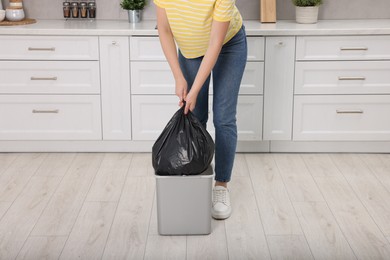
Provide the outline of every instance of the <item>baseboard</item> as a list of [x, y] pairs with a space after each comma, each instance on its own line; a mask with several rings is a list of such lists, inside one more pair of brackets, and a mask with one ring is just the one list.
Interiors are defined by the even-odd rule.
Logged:
[[[151, 152], [154, 141], [39, 141], [27, 141], [21, 140], [19, 141], [0, 141], [0, 152]], [[349, 142], [343, 141], [332, 142], [328, 141], [320, 142], [298, 141], [239, 141], [237, 145], [237, 152], [262, 152], [266, 153], [271, 152], [309, 152], [313, 153], [318, 152], [320, 153], [329, 152], [378, 153], [390, 153], [390, 141], [362, 142]]]

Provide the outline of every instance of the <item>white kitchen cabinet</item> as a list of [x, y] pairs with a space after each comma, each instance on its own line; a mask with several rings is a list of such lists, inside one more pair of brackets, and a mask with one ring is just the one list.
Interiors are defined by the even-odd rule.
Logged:
[[351, 141], [355, 140], [366, 141], [384, 141], [390, 139], [390, 103], [390, 95], [325, 95], [307, 96], [296, 96], [294, 106], [294, 140], [299, 141], [305, 140], [318, 141]]
[[100, 97], [97, 95], [0, 95], [0, 140], [101, 140]]
[[0, 50], [0, 59], [27, 60], [99, 60], [98, 38], [93, 36], [16, 36], [18, 37], [10, 36], [0, 36], [1, 47]]
[[166, 61], [159, 39], [159, 38], [154, 36], [150, 37], [134, 36], [135, 37], [130, 37], [130, 59], [133, 61], [143, 61], [147, 60], [154, 61]]
[[173, 115], [179, 108], [178, 104], [179, 100], [177, 96], [171, 95], [133, 95], [132, 98], [132, 140], [156, 140], [170, 119]]
[[169, 66], [168, 62], [164, 61], [139, 61], [135, 62], [131, 62], [131, 94], [174, 94], [175, 88], [175, 81]]
[[297, 62], [296, 66], [295, 81], [295, 94], [390, 94], [390, 61], [314, 61], [309, 62]]
[[307, 37], [297, 37], [297, 58], [295, 80], [293, 141], [388, 141], [390, 136], [390, 121], [386, 116], [390, 111], [390, 51], [389, 47], [390, 36], [309, 36]]
[[377, 36], [313, 36], [297, 37], [297, 60], [377, 60], [390, 59], [390, 50], [389, 45], [390, 39], [390, 35], [384, 35], [380, 36], [376, 35]]
[[1, 47], [0, 52], [0, 140], [102, 140], [100, 88], [100, 78], [98, 44], [98, 37], [86, 36], [0, 36]]
[[[262, 127], [263, 105], [263, 96], [259, 95], [247, 96], [243, 95], [239, 95], [238, 99], [237, 110], [237, 132], [239, 141], [262, 141]], [[212, 102], [212, 97], [211, 97], [209, 109], [210, 110], [209, 117], [207, 125], [207, 129], [213, 137], [215, 134], [215, 129], [213, 123]]]
[[264, 61], [264, 57], [265, 57], [264, 53], [264, 49], [265, 41], [264, 37], [253, 36], [249, 36], [247, 37], [248, 57], [248, 61]]
[[129, 37], [106, 37], [99, 37], [100, 53], [101, 79], [102, 120], [103, 134], [103, 140], [131, 140], [131, 103], [129, 56]]
[[80, 61], [76, 62], [72, 61], [0, 61], [0, 93], [17, 94], [15, 93], [34, 94], [100, 94], [100, 74], [98, 61]]
[[[131, 64], [131, 94], [174, 94], [175, 82], [168, 63], [161, 61], [156, 61], [152, 62], [148, 61], [133, 61]], [[256, 95], [260, 95], [263, 93], [264, 69], [264, 62], [247, 62], [241, 85], [239, 94]], [[210, 93], [212, 93], [212, 80], [210, 86]]]
[[[179, 109], [178, 104], [178, 97], [171, 95], [135, 95], [132, 100], [132, 108], [133, 114], [132, 118], [133, 132], [133, 140], [156, 140], [174, 113]], [[237, 113], [238, 139], [242, 141], [257, 141], [262, 139], [262, 96], [239, 96], [238, 102]], [[214, 135], [213, 119], [212, 114], [212, 97], [210, 97], [210, 111], [207, 129], [211, 135]]]
[[264, 96], [264, 115], [263, 138], [265, 140], [291, 140], [292, 136], [293, 104], [294, 71], [295, 59], [295, 37], [266, 37], [266, 44], [265, 71]]

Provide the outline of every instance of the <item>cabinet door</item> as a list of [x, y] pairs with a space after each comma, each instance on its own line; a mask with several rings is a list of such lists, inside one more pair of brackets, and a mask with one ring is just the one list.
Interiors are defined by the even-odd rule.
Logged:
[[131, 123], [130, 100], [130, 80], [129, 75], [130, 71], [129, 64], [129, 60], [128, 37], [99, 37], [100, 47], [101, 82], [102, 113], [103, 129], [103, 140], [131, 140]]
[[263, 140], [291, 140], [292, 130], [293, 89], [294, 79], [295, 37], [267, 37], [266, 40], [265, 77], [264, 94], [264, 127]]
[[132, 95], [132, 123], [133, 129], [132, 134], [133, 140], [156, 140], [161, 133], [164, 128], [175, 112], [179, 109], [178, 104], [178, 97], [173, 95]]
[[[237, 110], [237, 123], [238, 141], [257, 141], [262, 140], [262, 129], [263, 107], [263, 96], [259, 95], [248, 96], [244, 96], [240, 95], [238, 99]], [[207, 125], [207, 129], [212, 136], [215, 137], [215, 129], [213, 124], [212, 101], [212, 97], [210, 97], [209, 115], [209, 119]]]

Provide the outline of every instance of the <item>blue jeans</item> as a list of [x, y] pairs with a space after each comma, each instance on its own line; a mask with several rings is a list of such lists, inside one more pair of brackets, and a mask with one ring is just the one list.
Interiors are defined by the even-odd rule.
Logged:
[[[247, 59], [247, 43], [244, 25], [233, 38], [224, 44], [212, 72], [213, 78], [213, 121], [215, 129], [215, 180], [221, 182], [230, 182], [237, 144], [237, 131], [236, 118], [237, 102], [239, 90]], [[208, 106], [210, 75], [198, 95], [196, 106], [193, 113], [205, 127], [208, 119]], [[194, 81], [203, 58], [203, 57], [188, 59], [183, 56], [179, 49], [179, 62], [185, 78], [190, 89]]]

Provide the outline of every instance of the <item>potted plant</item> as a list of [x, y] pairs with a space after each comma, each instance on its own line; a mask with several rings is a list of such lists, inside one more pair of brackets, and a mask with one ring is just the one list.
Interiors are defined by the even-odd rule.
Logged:
[[292, 0], [293, 3], [296, 7], [296, 22], [299, 23], [307, 24], [316, 23], [318, 19], [318, 15], [319, 5], [323, 4], [322, 3], [322, 0]]
[[130, 24], [131, 23], [137, 23], [141, 21], [142, 19], [142, 11], [146, 5], [147, 4], [147, 0], [121, 0], [120, 4], [121, 8], [128, 11], [128, 16]]

